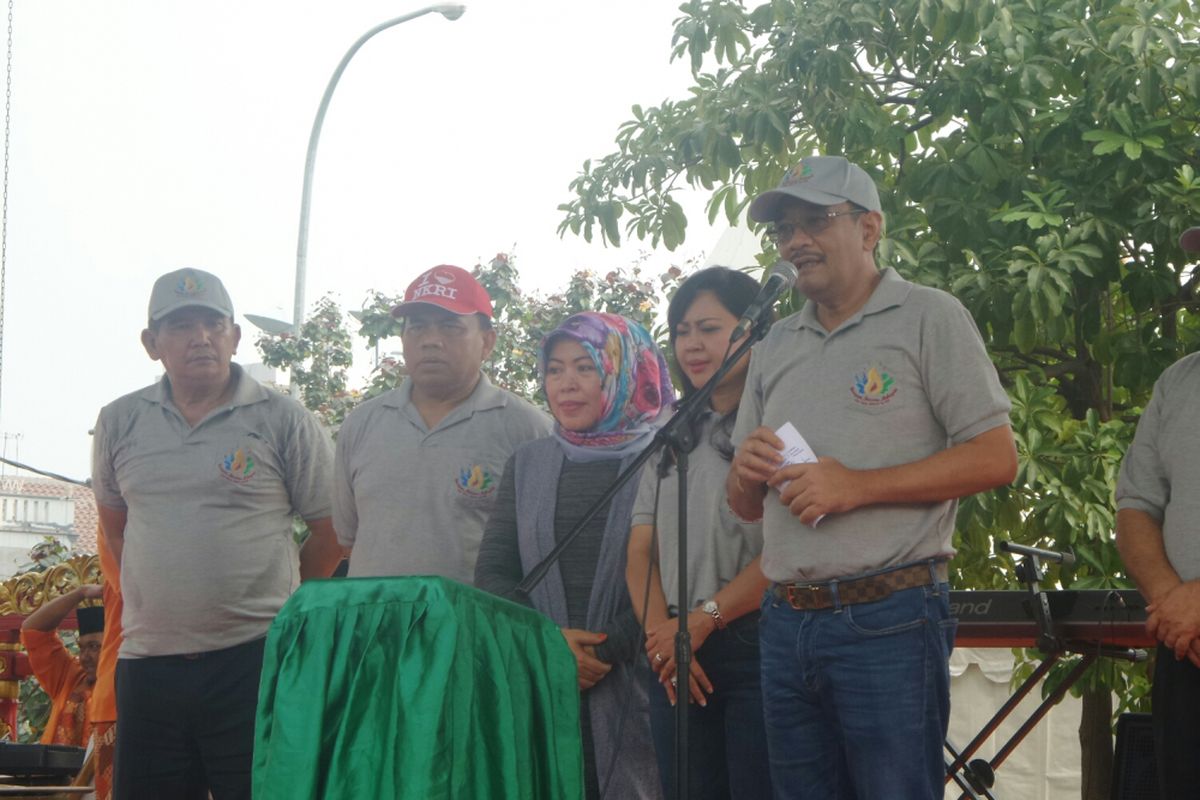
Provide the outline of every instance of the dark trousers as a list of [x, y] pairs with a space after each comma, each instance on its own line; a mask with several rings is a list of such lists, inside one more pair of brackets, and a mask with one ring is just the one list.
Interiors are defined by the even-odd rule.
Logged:
[[[714, 691], [704, 708], [693, 703], [689, 708], [688, 742], [689, 768], [688, 795], [693, 800], [768, 800], [772, 797], [763, 713], [758, 636], [758, 612], [732, 621], [725, 630], [714, 631], [694, 656], [711, 681]], [[650, 690], [650, 716], [655, 748], [666, 797], [674, 797], [675, 749], [675, 712], [656, 676], [652, 676]], [[688, 692], [680, 680], [679, 702], [687, 702]]]
[[1173, 651], [1160, 644], [1157, 651], [1152, 690], [1152, 716], [1155, 752], [1161, 797], [1176, 799], [1196, 796], [1200, 782], [1200, 669], [1186, 659], [1177, 661]]
[[187, 656], [169, 656], [117, 660], [116, 676], [118, 719], [114, 773], [114, 797], [118, 800], [204, 800], [210, 791], [214, 800], [248, 800], [251, 796], [251, 773], [255, 717], [265, 638], [226, 649]]

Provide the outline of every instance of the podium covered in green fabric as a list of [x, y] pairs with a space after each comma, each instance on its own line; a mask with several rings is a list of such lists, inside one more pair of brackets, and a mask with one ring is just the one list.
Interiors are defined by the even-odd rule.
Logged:
[[258, 708], [252, 789], [256, 800], [318, 798], [411, 798], [417, 800], [507, 798], [569, 800], [583, 797], [583, 770], [575, 660], [556, 626], [546, 618], [518, 605], [441, 577], [327, 579], [305, 583], [280, 611], [268, 634]]

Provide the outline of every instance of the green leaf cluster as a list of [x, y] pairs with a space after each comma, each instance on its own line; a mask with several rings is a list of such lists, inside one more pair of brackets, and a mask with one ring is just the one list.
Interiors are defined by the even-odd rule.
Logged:
[[353, 362], [351, 337], [339, 306], [328, 296], [318, 301], [312, 313], [302, 326], [299, 336], [288, 333], [279, 335], [264, 333], [255, 341], [265, 365], [290, 370], [294, 384], [298, 387], [300, 401], [317, 413], [327, 425], [337, 426], [347, 409], [339, 408], [336, 399], [345, 396], [348, 368]]

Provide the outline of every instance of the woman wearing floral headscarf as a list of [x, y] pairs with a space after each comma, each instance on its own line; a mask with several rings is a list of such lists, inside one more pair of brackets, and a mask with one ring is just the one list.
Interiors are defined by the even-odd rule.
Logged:
[[[659, 416], [675, 400], [667, 366], [644, 327], [617, 315], [586, 312], [572, 316], [542, 341], [538, 370], [556, 424], [553, 435], [518, 448], [505, 468], [493, 514], [485, 528], [474, 579], [480, 588], [507, 597], [528, 571], [557, 544], [610, 485], [620, 469], [651, 443]], [[647, 711], [648, 666], [641, 656], [641, 630], [624, 583], [627, 538], [638, 482], [635, 477], [589, 523], [530, 595], [530, 605], [557, 622], [578, 662], [587, 798], [659, 798], [661, 794]]]

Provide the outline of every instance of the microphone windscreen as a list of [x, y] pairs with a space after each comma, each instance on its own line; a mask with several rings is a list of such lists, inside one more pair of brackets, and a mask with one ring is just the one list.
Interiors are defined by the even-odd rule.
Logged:
[[786, 279], [788, 285], [793, 284], [798, 276], [798, 270], [791, 262], [784, 260], [780, 260], [771, 268], [768, 274], [768, 280], [773, 276], [778, 275]]

